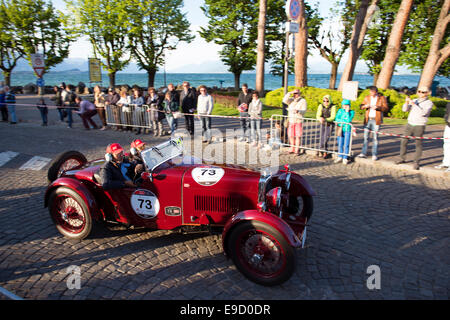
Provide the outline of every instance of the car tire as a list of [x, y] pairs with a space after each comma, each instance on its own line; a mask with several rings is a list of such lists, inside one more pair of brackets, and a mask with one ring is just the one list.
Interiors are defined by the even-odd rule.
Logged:
[[48, 206], [50, 215], [58, 231], [65, 237], [72, 240], [78, 240], [80, 241], [88, 237], [91, 232], [93, 225], [93, 221], [87, 206], [82, 198], [78, 193], [71, 189], [66, 187], [59, 187], [52, 192], [49, 198], [49, 204]]
[[[281, 233], [271, 226], [262, 222], [256, 221], [244, 221], [235, 226], [230, 232], [227, 242], [229, 254], [237, 268], [243, 275], [253, 282], [266, 286], [273, 286], [281, 284], [289, 279], [292, 275], [295, 269], [295, 256], [294, 249], [285, 239]], [[264, 253], [262, 259], [260, 253]]]
[[297, 197], [295, 196], [290, 196], [289, 202], [290, 206], [294, 206], [294, 207], [299, 209], [294, 211], [297, 211], [292, 213], [298, 213], [296, 212], [300, 211], [300, 216], [305, 218], [309, 221], [310, 218], [313, 212], [314, 205], [313, 201], [313, 197], [309, 195], [302, 195]]
[[63, 171], [72, 170], [70, 169], [78, 168], [86, 164], [87, 160], [85, 156], [81, 153], [77, 151], [68, 151], [58, 155], [53, 161], [50, 165], [48, 172], [48, 179], [50, 183], [54, 181], [60, 177]]

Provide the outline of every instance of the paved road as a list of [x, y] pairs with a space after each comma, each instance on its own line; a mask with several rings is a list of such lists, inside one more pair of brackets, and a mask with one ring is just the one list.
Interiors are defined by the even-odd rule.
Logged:
[[[223, 255], [220, 236], [197, 234], [183, 235], [165, 231], [100, 229], [93, 238], [76, 243], [64, 239], [56, 230], [43, 203], [48, 163], [41, 168], [24, 165], [38, 155], [43, 163], [62, 151], [75, 149], [85, 153], [90, 159], [104, 156], [104, 146], [113, 141], [127, 145], [135, 135], [114, 132], [84, 131], [77, 120], [76, 128], [71, 130], [60, 123], [44, 128], [33, 122], [13, 126], [5, 123], [0, 123], [0, 263], [0, 286], [25, 299], [297, 299], [450, 299], [450, 222], [450, 179], [446, 176], [438, 176], [357, 162], [346, 166], [334, 164], [330, 161], [318, 161], [309, 155], [297, 156], [282, 156], [281, 163], [289, 162], [294, 170], [305, 177], [318, 193], [306, 249], [297, 251], [297, 268], [292, 278], [280, 287], [264, 288], [245, 279]], [[367, 267], [379, 265], [381, 273], [381, 289], [369, 290], [365, 284], [368, 278]], [[67, 271], [70, 266], [78, 266], [81, 271], [81, 289], [69, 290], [66, 283], [70, 276]], [[5, 152], [14, 157], [2, 164], [1, 159]], [[150, 145], [164, 140], [149, 137], [147, 141]]]

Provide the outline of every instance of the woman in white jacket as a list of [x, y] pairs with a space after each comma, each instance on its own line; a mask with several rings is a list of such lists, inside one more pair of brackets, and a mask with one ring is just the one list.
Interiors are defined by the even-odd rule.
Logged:
[[[302, 125], [303, 117], [307, 110], [307, 103], [305, 99], [301, 97], [299, 89], [293, 91], [286, 94], [282, 102], [288, 105], [288, 131], [289, 143], [291, 147], [289, 151], [290, 153], [299, 154], [300, 140], [302, 135], [303, 129]], [[291, 99], [291, 94], [293, 96]]]
[[259, 98], [259, 94], [256, 92], [252, 92], [252, 100], [250, 104], [249, 103], [248, 113], [250, 117], [251, 137], [252, 141], [252, 146], [257, 146], [255, 145], [261, 146], [262, 140], [261, 128], [262, 118], [262, 103]]
[[212, 96], [208, 94], [207, 89], [204, 85], [200, 85], [199, 90], [200, 94], [197, 99], [197, 109], [198, 117], [202, 122], [202, 130], [203, 142], [210, 143], [211, 141], [211, 118], [210, 116], [213, 110], [213, 105], [214, 105]]

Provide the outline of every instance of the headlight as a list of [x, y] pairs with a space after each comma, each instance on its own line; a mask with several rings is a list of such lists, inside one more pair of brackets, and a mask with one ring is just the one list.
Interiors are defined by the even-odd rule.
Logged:
[[279, 208], [280, 208], [281, 204], [281, 197], [282, 189], [281, 187], [277, 187], [272, 189], [266, 194], [266, 202], [270, 207]]

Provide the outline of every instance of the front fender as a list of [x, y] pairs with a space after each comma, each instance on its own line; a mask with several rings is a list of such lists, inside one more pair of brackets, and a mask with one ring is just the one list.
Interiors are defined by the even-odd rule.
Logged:
[[273, 227], [282, 234], [282, 235], [289, 244], [294, 247], [301, 247], [301, 242], [295, 233], [289, 225], [283, 220], [277, 216], [267, 212], [263, 212], [256, 210], [246, 210], [238, 213], [231, 218], [226, 224], [222, 234], [222, 243], [224, 250], [225, 254], [228, 255], [227, 238], [235, 226], [241, 222], [246, 221], [258, 221], [266, 224]]
[[293, 172], [292, 171], [291, 182], [291, 187], [289, 193], [296, 196], [307, 195], [312, 196], [316, 196], [317, 194], [312, 188], [308, 182], [301, 176]]
[[89, 212], [93, 218], [97, 220], [99, 217], [98, 215], [97, 204], [94, 197], [87, 187], [79, 181], [75, 179], [63, 177], [56, 180], [48, 186], [45, 194], [44, 203], [44, 207], [48, 207], [48, 202], [51, 194], [56, 188], [61, 187], [65, 187], [69, 188], [77, 193], [84, 201], [88, 208]]

